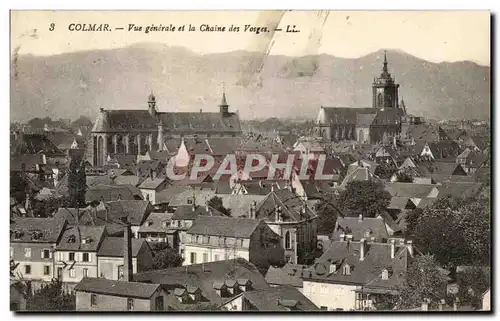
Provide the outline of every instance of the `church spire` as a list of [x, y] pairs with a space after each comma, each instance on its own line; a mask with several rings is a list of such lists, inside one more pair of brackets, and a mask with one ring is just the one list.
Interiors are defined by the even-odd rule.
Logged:
[[384, 62], [383, 71], [384, 73], [388, 73], [388, 69], [387, 65], [388, 65], [387, 59], [386, 50], [384, 50]]
[[219, 106], [220, 108], [220, 113], [225, 114], [229, 113], [228, 112], [228, 109], [229, 105], [227, 103], [225, 91], [225, 87], [223, 84], [223, 92], [221, 102]]

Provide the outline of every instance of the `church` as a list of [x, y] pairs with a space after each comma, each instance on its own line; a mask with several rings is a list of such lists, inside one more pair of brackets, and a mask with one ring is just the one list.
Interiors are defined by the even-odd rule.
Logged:
[[382, 72], [380, 76], [375, 78], [372, 84], [372, 107], [362, 108], [338, 107], [321, 107], [319, 112], [314, 130], [315, 136], [320, 137], [326, 140], [335, 142], [344, 141], [356, 141], [361, 144], [374, 144], [382, 141], [384, 137], [390, 138], [401, 134], [401, 122], [405, 119], [406, 111], [402, 100], [400, 108], [398, 93], [399, 86], [388, 71], [387, 55], [384, 52], [384, 62]]
[[148, 96], [148, 109], [126, 110], [106, 110], [101, 108], [92, 130], [87, 153], [88, 159], [93, 166], [103, 166], [106, 162], [108, 155], [122, 154], [127, 155], [144, 155], [148, 150], [160, 151], [164, 149], [164, 142], [170, 138], [197, 137], [203, 138], [214, 137], [242, 137], [242, 132], [240, 120], [238, 113], [230, 112], [224, 91], [218, 112], [171, 112], [158, 112], [157, 107], [157, 100], [153, 92]]

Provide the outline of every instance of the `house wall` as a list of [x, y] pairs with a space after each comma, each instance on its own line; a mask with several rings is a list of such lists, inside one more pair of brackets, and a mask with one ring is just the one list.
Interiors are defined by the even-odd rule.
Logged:
[[[61, 268], [62, 270], [62, 282], [76, 283], [80, 282], [84, 275], [84, 269], [87, 269], [87, 277], [98, 277], [98, 262], [96, 252], [89, 252], [67, 251], [56, 251], [55, 254], [56, 265], [54, 270], [54, 277], [58, 277], [58, 269]], [[83, 253], [89, 253], [89, 262], [83, 262]], [[69, 253], [75, 253], [75, 261], [69, 261]], [[70, 266], [73, 266], [74, 272], [74, 277], [71, 276], [70, 271]], [[67, 264], [64, 266], [63, 262]]]
[[355, 309], [356, 296], [355, 292], [356, 286], [309, 281], [304, 280], [303, 285], [303, 294], [314, 303], [317, 307], [327, 307], [328, 311], [332, 311], [338, 309], [342, 309], [346, 311]]
[[[184, 260], [183, 265], [187, 265], [203, 263], [212, 262], [220, 260], [228, 260], [236, 258], [243, 258], [250, 261], [250, 256], [249, 249], [246, 247], [241, 248], [230, 246], [226, 248], [222, 246], [216, 246], [205, 244], [185, 244], [184, 248], [185, 252], [185, 256]], [[191, 253], [196, 253], [196, 261], [191, 264]], [[203, 262], [203, 254], [207, 254], [207, 258], [206, 262]], [[248, 245], [248, 238], [244, 242]]]
[[249, 261], [259, 267], [263, 267], [268, 268], [271, 264], [275, 265], [284, 261], [284, 250], [280, 239], [273, 242], [271, 241], [278, 236], [269, 228], [266, 223], [262, 222], [260, 224], [250, 238], [249, 253]]
[[482, 310], [486, 311], [490, 311], [491, 309], [491, 290], [489, 290], [484, 294], [482, 302]]
[[[282, 240], [282, 245], [285, 250], [285, 256], [289, 256], [291, 258], [290, 263], [295, 264], [300, 263], [299, 252], [303, 252], [312, 250], [316, 247], [317, 231], [316, 223], [315, 219], [311, 219], [295, 223], [295, 224], [286, 223], [266, 222], [273, 232], [281, 236]], [[287, 250], [285, 237], [287, 232], [291, 232], [292, 240], [291, 247]]]
[[141, 192], [143, 196], [144, 200], [149, 200], [154, 206], [156, 203], [156, 192], [155, 190], [145, 189], [140, 189]]
[[[55, 247], [55, 244], [45, 243], [24, 243], [10, 242], [10, 258], [13, 259], [16, 264], [19, 263], [18, 267], [14, 271], [16, 278], [19, 274], [24, 280], [33, 280], [50, 281], [54, 276], [54, 261], [53, 257], [54, 253], [50, 253], [49, 258], [47, 259], [42, 258], [42, 250], [49, 250]], [[25, 274], [25, 266], [27, 265], [31, 266], [31, 270], [30, 274]], [[29, 258], [25, 256], [25, 249], [30, 249], [31, 254]], [[49, 266], [49, 275], [44, 274], [44, 266]]]
[[223, 305], [222, 308], [228, 311], [244, 311], [244, 299], [243, 295], [239, 295], [239, 296], [228, 302]]
[[[76, 291], [76, 311], [127, 311], [127, 297], [114, 296], [110, 295], [96, 294], [97, 298], [97, 306], [91, 306], [91, 293]], [[142, 299], [134, 298], [134, 311], [155, 311], [155, 301], [157, 296], [163, 295], [163, 301], [164, 309], [166, 309], [166, 297], [164, 291], [159, 290], [149, 299]]]
[[[124, 259], [117, 257], [98, 257], [98, 269], [99, 277], [102, 277], [106, 279], [114, 280], [118, 280], [118, 270], [119, 266], [124, 266]], [[133, 258], [132, 261], [133, 273], [137, 273], [137, 258]]]

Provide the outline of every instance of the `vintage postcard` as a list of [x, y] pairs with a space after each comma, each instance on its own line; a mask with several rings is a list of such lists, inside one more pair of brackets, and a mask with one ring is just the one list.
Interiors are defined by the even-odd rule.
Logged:
[[490, 11], [300, 11], [10, 11], [10, 307], [12, 311], [146, 311], [165, 312], [192, 311], [280, 311], [284, 312], [393, 311], [434, 312], [491, 311], [491, 128]]

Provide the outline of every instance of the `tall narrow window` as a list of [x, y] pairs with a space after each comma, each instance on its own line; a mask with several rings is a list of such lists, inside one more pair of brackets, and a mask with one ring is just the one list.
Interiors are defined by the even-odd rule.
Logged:
[[45, 267], [44, 265], [44, 275], [47, 276], [45, 275], [50, 275], [50, 266], [46, 265]]
[[69, 275], [71, 278], [75, 278], [76, 275], [74, 267], [73, 269], [72, 267], [69, 271]]
[[290, 231], [287, 231], [285, 234], [285, 248], [287, 249], [291, 249], [291, 235]]
[[96, 305], [97, 307], [97, 295], [95, 294], [91, 294], [91, 306], [95, 307]]
[[195, 264], [196, 262], [196, 254], [195, 252], [191, 252], [190, 257], [191, 261], [190, 259], [191, 264]]
[[382, 93], [379, 93], [378, 96], [378, 107], [383, 107], [383, 97]]
[[127, 310], [130, 311], [134, 310], [134, 299], [130, 298], [128, 298], [127, 301]]

